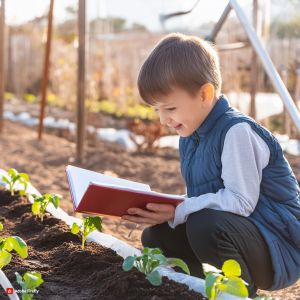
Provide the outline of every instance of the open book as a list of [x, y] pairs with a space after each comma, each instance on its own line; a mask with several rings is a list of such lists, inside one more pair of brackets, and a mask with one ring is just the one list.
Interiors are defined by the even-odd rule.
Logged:
[[146, 203], [161, 203], [177, 205], [184, 199], [182, 196], [160, 193], [152, 191], [149, 185], [106, 175], [77, 167], [69, 165], [66, 168], [67, 177], [70, 191], [75, 211], [94, 214], [117, 216], [122, 216], [126, 214], [128, 209], [134, 207], [146, 209]]

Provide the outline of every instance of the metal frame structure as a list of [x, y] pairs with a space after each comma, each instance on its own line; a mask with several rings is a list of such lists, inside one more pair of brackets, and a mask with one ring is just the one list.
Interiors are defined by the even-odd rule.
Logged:
[[270, 58], [267, 52], [264, 48], [256, 32], [239, 4], [237, 0], [230, 0], [223, 13], [210, 36], [206, 38], [211, 41], [215, 41], [217, 35], [221, 29], [229, 14], [231, 10], [234, 10], [239, 20], [247, 35], [251, 45], [260, 59], [264, 68], [272, 83], [275, 89], [281, 98], [287, 110], [299, 132], [300, 132], [300, 114], [294, 102], [282, 80], [279, 75]]

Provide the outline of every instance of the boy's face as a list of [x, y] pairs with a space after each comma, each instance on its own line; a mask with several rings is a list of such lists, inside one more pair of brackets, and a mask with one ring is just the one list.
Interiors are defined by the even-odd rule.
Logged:
[[212, 108], [214, 104], [213, 93], [205, 91], [206, 87], [202, 86], [199, 91], [195, 96], [191, 96], [188, 92], [180, 88], [174, 88], [172, 92], [169, 95], [160, 97], [154, 105], [153, 105], [159, 116], [162, 125], [166, 125], [171, 128], [175, 129], [180, 136], [186, 137], [192, 134], [204, 121], [208, 115]]

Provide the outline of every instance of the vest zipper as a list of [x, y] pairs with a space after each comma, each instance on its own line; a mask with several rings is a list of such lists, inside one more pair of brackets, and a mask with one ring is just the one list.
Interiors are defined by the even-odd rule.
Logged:
[[191, 173], [192, 173], [190, 168], [192, 160], [200, 142], [200, 139], [196, 131], [194, 134], [195, 139], [194, 143], [195, 143], [193, 152], [190, 156], [190, 157], [187, 168], [188, 186], [189, 187], [187, 192], [188, 192], [189, 195], [190, 190], [191, 192], [192, 182], [192, 178]]

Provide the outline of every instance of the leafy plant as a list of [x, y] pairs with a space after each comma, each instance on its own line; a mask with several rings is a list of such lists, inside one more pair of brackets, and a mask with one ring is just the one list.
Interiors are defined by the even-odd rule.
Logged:
[[29, 103], [33, 103], [37, 101], [37, 97], [33, 94], [29, 93], [25, 93], [23, 97], [25, 101]]
[[[23, 276], [23, 277], [17, 272], [15, 272], [17, 283], [21, 286], [22, 290], [28, 291], [32, 291], [34, 290], [44, 282], [44, 281], [41, 274], [37, 272], [26, 272]], [[33, 298], [33, 294], [31, 293], [29, 293], [25, 292], [27, 293], [22, 293], [22, 300], [29, 300]]]
[[71, 232], [74, 234], [81, 232], [82, 240], [82, 249], [84, 249], [86, 240], [88, 235], [96, 229], [100, 231], [102, 230], [102, 220], [101, 218], [97, 216], [98, 217], [88, 217], [84, 218], [82, 223], [80, 226], [76, 223], [73, 223], [72, 226]]
[[4, 181], [7, 185], [8, 184], [10, 192], [13, 197], [15, 189], [18, 185], [23, 185], [23, 189], [19, 189], [19, 193], [22, 197], [23, 196], [26, 194], [27, 186], [28, 188], [29, 179], [28, 175], [25, 173], [20, 173], [16, 170], [13, 168], [12, 168], [8, 170], [7, 175], [3, 175], [2, 177], [3, 183]]
[[161, 250], [158, 248], [152, 248], [144, 247], [143, 251], [141, 256], [128, 256], [124, 261], [122, 266], [124, 271], [128, 271], [135, 267], [141, 272], [145, 274], [147, 279], [152, 285], [157, 286], [161, 285], [162, 281], [161, 276], [157, 270], [156, 270], [158, 266], [165, 265], [173, 267], [177, 266], [181, 268], [185, 273], [190, 274], [189, 269], [185, 262], [180, 259], [176, 258], [167, 258], [163, 255]]
[[[205, 276], [205, 289], [207, 297], [211, 300], [215, 300], [220, 292], [226, 292], [226, 293], [241, 297], [248, 297], [248, 291], [246, 285], [247, 283], [240, 278], [241, 274], [241, 269], [239, 263], [234, 260], [230, 259], [225, 261], [222, 267], [222, 271], [208, 264], [202, 264]], [[222, 273], [223, 271], [224, 275]]]
[[42, 223], [44, 217], [45, 211], [49, 203], [52, 203], [56, 209], [58, 207], [60, 202], [61, 196], [57, 194], [51, 194], [47, 193], [41, 196], [33, 195], [34, 201], [32, 205], [32, 211], [34, 215], [38, 215], [40, 218]]
[[[26, 258], [28, 255], [27, 246], [24, 240], [21, 238], [17, 236], [11, 236], [4, 238], [0, 238], [0, 269], [9, 264], [11, 260], [12, 256], [10, 253], [13, 250], [18, 253], [19, 257]], [[2, 231], [3, 227], [2, 223], [0, 223], [0, 231]]]
[[9, 92], [5, 92], [4, 95], [4, 99], [8, 101], [10, 101], [14, 98], [14, 94]]

